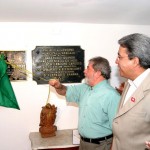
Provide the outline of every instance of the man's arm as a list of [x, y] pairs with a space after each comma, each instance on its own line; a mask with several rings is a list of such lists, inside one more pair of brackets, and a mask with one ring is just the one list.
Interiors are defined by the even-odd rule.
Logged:
[[52, 79], [49, 81], [49, 85], [53, 86], [58, 94], [65, 96], [66, 94], [67, 87], [59, 82], [60, 81], [56, 79]]

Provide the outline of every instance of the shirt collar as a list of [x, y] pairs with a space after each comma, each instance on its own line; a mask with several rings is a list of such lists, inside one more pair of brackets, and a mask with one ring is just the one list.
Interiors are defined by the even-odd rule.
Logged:
[[104, 80], [100, 82], [91, 88], [95, 90], [96, 89], [103, 86], [104, 85], [108, 82], [108, 80]]
[[150, 72], [150, 69], [148, 69], [146, 70], [133, 81], [129, 79], [128, 80], [129, 84], [132, 86], [136, 87], [137, 88], [146, 77]]

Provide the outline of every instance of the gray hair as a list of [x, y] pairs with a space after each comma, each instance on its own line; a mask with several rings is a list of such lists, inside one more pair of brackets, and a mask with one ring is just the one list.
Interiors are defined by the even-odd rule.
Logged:
[[93, 69], [96, 71], [101, 71], [102, 76], [106, 79], [109, 79], [110, 77], [111, 72], [111, 68], [109, 64], [108, 60], [102, 57], [95, 57], [91, 59], [88, 61], [93, 63]]
[[150, 68], [150, 38], [147, 36], [142, 34], [136, 33], [135, 34], [131, 34], [124, 37], [119, 40], [118, 42], [120, 45], [121, 46], [127, 49], [127, 51], [129, 59], [134, 59], [132, 58], [138, 57], [139, 59], [140, 66], [144, 68], [145, 69]]

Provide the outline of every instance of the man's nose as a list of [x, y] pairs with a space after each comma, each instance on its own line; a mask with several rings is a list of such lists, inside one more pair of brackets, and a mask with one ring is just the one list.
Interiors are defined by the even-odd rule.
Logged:
[[119, 62], [118, 58], [116, 58], [115, 63], [118, 64], [118, 60]]

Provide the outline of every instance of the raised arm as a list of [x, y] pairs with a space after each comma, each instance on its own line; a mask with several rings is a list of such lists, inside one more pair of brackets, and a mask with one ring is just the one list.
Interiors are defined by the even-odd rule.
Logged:
[[65, 96], [66, 94], [67, 87], [59, 82], [60, 81], [56, 79], [52, 79], [49, 81], [49, 85], [53, 86], [58, 94]]

